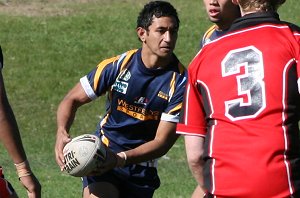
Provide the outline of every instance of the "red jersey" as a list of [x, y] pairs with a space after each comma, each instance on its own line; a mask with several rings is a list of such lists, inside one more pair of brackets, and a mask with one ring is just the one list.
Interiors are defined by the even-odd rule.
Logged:
[[209, 192], [217, 197], [267, 198], [299, 197], [300, 185], [300, 143], [298, 122], [300, 117], [300, 98], [297, 81], [300, 76], [300, 29], [294, 25], [280, 21], [277, 13], [258, 13], [247, 15], [235, 21], [230, 30], [227, 34], [206, 45], [193, 60], [188, 69], [188, 82], [186, 90], [185, 99], [181, 122], [177, 127], [177, 133], [181, 134], [201, 136], [205, 137], [204, 150], [204, 179], [205, 185]]

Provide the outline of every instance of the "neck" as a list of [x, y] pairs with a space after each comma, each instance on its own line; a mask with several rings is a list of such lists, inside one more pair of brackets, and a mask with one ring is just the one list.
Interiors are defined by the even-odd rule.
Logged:
[[141, 58], [146, 68], [150, 69], [163, 68], [167, 66], [170, 62], [171, 61], [171, 57], [170, 56], [164, 57], [160, 57], [152, 52], [150, 52], [146, 50], [143, 48], [141, 52]]
[[241, 15], [244, 16], [248, 14], [256, 13], [260, 12], [264, 12], [267, 10], [262, 10], [257, 8], [253, 8], [246, 11], [247, 10], [241, 10]]

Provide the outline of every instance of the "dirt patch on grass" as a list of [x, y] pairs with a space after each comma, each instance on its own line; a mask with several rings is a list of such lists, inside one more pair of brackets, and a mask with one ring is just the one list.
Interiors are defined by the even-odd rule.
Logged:
[[0, 13], [7, 15], [18, 16], [52, 16], [69, 15], [73, 13], [74, 12], [72, 8], [68, 5], [76, 3], [85, 3], [94, 2], [90, 0], [58, 0], [38, 1], [34, 1], [24, 2], [4, 0], [0, 0]]
[[0, 0], [0, 15], [21, 16], [63, 16], [75, 14], [82, 11], [80, 4], [92, 3], [98, 6], [99, 5], [107, 6], [112, 4], [121, 3], [127, 3], [131, 4], [135, 3], [140, 3], [142, 4], [148, 2], [148, 0]]
[[7, 15], [16, 16], [50, 16], [65, 15], [69, 15], [72, 11], [71, 9], [58, 7], [53, 7], [53, 5], [49, 5], [48, 3], [21, 3], [12, 3], [8, 2], [10, 3], [4, 3], [0, 4], [0, 13]]

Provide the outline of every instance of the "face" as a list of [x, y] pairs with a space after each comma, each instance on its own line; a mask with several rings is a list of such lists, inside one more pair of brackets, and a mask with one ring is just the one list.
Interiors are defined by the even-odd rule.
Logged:
[[232, 0], [203, 0], [206, 10], [208, 16], [210, 21], [217, 24], [221, 29], [224, 28], [228, 28], [235, 19], [240, 16], [240, 12], [237, 6], [232, 3]]
[[159, 18], [153, 17], [152, 24], [148, 27], [148, 31], [140, 27], [137, 29], [138, 35], [140, 39], [143, 43], [143, 50], [148, 52], [147, 53], [151, 55], [155, 55], [159, 58], [167, 57], [171, 55], [172, 55], [174, 49], [176, 44], [178, 31], [177, 25], [175, 20], [171, 17], [161, 17]]

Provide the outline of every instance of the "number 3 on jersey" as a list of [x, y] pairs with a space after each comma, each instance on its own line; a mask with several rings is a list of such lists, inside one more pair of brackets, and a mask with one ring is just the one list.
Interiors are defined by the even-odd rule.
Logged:
[[[265, 108], [266, 104], [264, 76], [264, 69], [262, 53], [258, 49], [253, 46], [242, 48], [235, 50], [230, 51], [223, 60], [221, 64], [222, 68], [222, 77], [226, 78], [226, 77], [234, 75], [236, 76], [237, 88], [237, 98], [232, 100], [225, 101], [225, 115], [231, 120], [241, 120], [256, 117]], [[244, 67], [245, 72], [241, 72], [241, 67]], [[243, 98], [246, 96], [247, 97], [247, 101]]]

